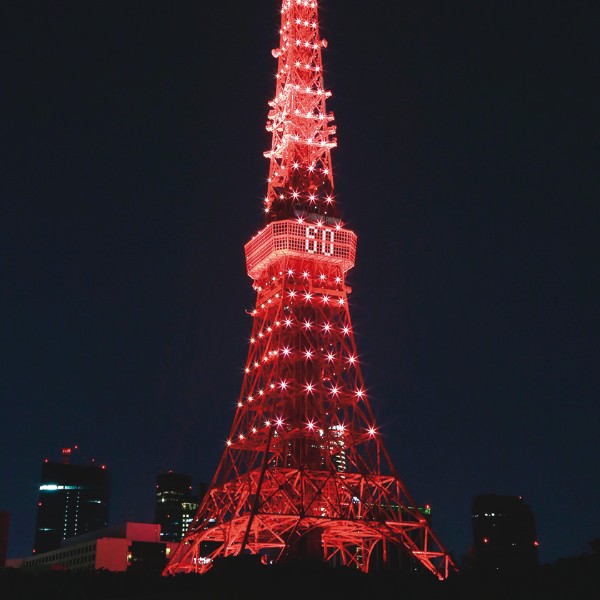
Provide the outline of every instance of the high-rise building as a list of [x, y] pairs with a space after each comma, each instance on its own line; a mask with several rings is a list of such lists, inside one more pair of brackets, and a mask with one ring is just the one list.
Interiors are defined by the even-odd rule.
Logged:
[[157, 476], [155, 502], [155, 522], [161, 525], [161, 541], [179, 542], [187, 530], [199, 506], [199, 501], [203, 493], [201, 484], [199, 495], [193, 495], [192, 490], [192, 480], [190, 476], [170, 471]]
[[42, 463], [38, 502], [37, 518], [33, 554], [45, 552], [59, 548], [62, 540], [106, 527], [108, 522], [110, 487], [110, 477], [109, 472], [104, 465], [100, 466], [91, 461], [86, 464], [75, 464], [70, 461], [74, 449], [64, 448], [62, 454], [62, 462], [54, 462], [47, 459]]
[[536, 526], [533, 511], [520, 496], [513, 496], [494, 494], [479, 494], [472, 499], [472, 530], [473, 536], [472, 561], [475, 568], [487, 570], [506, 571], [534, 567], [538, 564], [538, 542], [536, 538]]
[[10, 517], [9, 513], [5, 511], [0, 511], [0, 568], [5, 566], [7, 557], [8, 547], [8, 540]]
[[264, 155], [270, 162], [263, 226], [245, 246], [247, 271], [257, 295], [248, 353], [234, 419], [216, 473], [187, 533], [168, 563], [165, 574], [208, 571], [216, 559], [255, 554], [266, 564], [306, 558], [363, 570], [401, 568], [406, 562], [443, 580], [455, 566], [396, 472], [381, 435], [363, 377], [348, 304], [347, 272], [355, 265], [357, 235], [344, 225], [334, 192], [331, 151], [337, 144], [333, 113], [325, 105], [331, 94], [324, 88], [322, 50], [328, 45], [320, 36], [317, 0], [281, 0], [279, 45], [271, 52], [278, 61], [274, 97], [269, 103], [267, 130], [272, 133], [271, 149]]

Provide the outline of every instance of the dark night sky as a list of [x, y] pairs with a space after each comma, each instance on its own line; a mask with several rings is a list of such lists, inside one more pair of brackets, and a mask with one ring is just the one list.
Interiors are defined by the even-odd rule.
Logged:
[[[333, 154], [337, 194], [347, 225], [358, 233], [358, 263], [350, 273], [352, 317], [370, 398], [397, 469], [416, 501], [432, 505], [434, 530], [457, 559], [464, 555], [470, 542], [470, 503], [476, 493], [522, 495], [536, 513], [542, 563], [588, 551], [587, 542], [600, 535], [599, 282], [599, 199], [597, 110], [599, 4], [594, 1], [553, 2], [321, 0], [326, 85], [337, 121], [339, 145]], [[111, 522], [152, 521], [155, 475], [170, 468], [193, 475], [195, 485], [212, 477], [234, 414], [251, 325], [246, 312], [255, 300], [245, 268], [243, 245], [261, 226], [268, 163], [261, 155], [271, 144], [265, 125], [276, 63], [269, 51], [278, 44], [279, 1], [214, 2], [18, 0], [0, 6], [0, 347], [1, 451], [0, 508], [11, 512], [10, 557], [27, 555], [32, 545], [41, 460], [58, 459], [61, 447], [78, 443], [84, 455], [110, 467], [113, 479]]]

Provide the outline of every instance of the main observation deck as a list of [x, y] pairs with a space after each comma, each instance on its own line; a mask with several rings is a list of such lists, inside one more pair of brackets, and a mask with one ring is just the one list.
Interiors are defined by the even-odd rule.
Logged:
[[338, 266], [344, 273], [354, 266], [356, 254], [357, 237], [355, 233], [338, 225], [331, 227], [320, 223], [306, 222], [288, 219], [270, 223], [250, 240], [245, 246], [245, 253], [248, 273], [251, 278], [256, 280], [273, 264], [285, 257], [290, 257]]

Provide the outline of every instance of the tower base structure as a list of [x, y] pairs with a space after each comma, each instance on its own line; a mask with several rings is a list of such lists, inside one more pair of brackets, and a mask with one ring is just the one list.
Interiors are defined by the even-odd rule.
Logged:
[[[263, 564], [305, 559], [319, 560], [334, 566], [354, 567], [364, 572], [379, 570], [426, 569], [441, 579], [447, 578], [454, 565], [441, 546], [418, 509], [400, 505], [391, 499], [402, 494], [400, 482], [392, 477], [344, 476], [338, 473], [287, 468], [272, 468], [264, 472], [259, 469], [249, 474], [244, 482], [239, 481], [211, 490], [211, 499], [203, 506], [206, 516], [211, 515], [208, 521], [195, 527], [182, 542], [172, 557], [164, 574], [187, 572], [203, 573], [208, 571], [216, 558], [258, 554]], [[263, 510], [251, 511], [256, 498], [253, 492], [260, 486], [262, 498], [275, 505], [288, 505], [289, 511], [277, 514]], [[226, 514], [237, 509], [238, 516], [225, 520]], [[304, 506], [308, 514], [300, 515], [297, 507]], [[332, 505], [330, 498], [338, 498], [337, 506]], [[238, 503], [242, 497], [246, 499], [241, 508]], [[231, 506], [232, 498], [238, 506]]]

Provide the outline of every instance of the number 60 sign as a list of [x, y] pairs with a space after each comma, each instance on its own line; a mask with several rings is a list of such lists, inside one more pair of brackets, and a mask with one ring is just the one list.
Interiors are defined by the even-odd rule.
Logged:
[[334, 252], [334, 238], [335, 234], [334, 229], [311, 226], [306, 226], [306, 236], [305, 247], [306, 251], [312, 254], [322, 254], [326, 256], [332, 256]]

